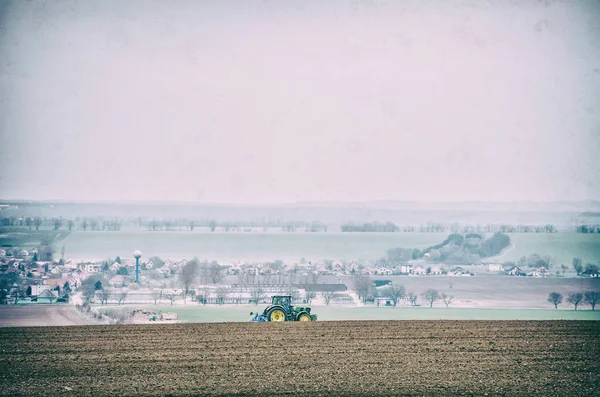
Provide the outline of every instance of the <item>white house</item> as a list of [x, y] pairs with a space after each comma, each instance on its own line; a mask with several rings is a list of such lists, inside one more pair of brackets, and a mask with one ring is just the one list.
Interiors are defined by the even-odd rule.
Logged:
[[404, 273], [407, 274], [412, 272], [413, 266], [409, 264], [403, 264], [402, 266], [401, 264], [399, 268], [400, 272], [400, 273]]
[[523, 272], [519, 267], [515, 266], [512, 266], [504, 271], [510, 275], [519, 275], [523, 273]]
[[376, 269], [376, 274], [381, 275], [392, 275], [393, 271], [390, 269], [384, 267], [380, 267]]
[[548, 270], [543, 266], [540, 267], [529, 272], [527, 275], [533, 277], [546, 277], [548, 274]]
[[356, 263], [352, 263], [346, 266], [346, 271], [347, 273], [351, 273], [353, 270], [355, 273], [359, 271], [359, 267]]
[[87, 263], [89, 264], [85, 264], [84, 270], [88, 273], [99, 273], [102, 271], [102, 267], [101, 264], [91, 263]]
[[490, 263], [489, 265], [488, 263], [487, 271], [494, 272], [499, 272], [503, 270], [502, 265], [503, 264], [495, 263]]
[[36, 296], [40, 295], [43, 291], [48, 290], [51, 288], [50, 286], [46, 285], [31, 285], [31, 296]]
[[77, 263], [72, 260], [67, 260], [64, 265], [64, 268], [67, 269], [72, 270], [76, 270], [77, 268]]
[[315, 271], [316, 274], [321, 275], [329, 275], [333, 273], [327, 269], [323, 266], [319, 266]]
[[177, 269], [183, 268], [188, 262], [188, 260], [186, 259], [181, 260], [179, 263], [177, 263], [175, 267]]
[[46, 300], [46, 301], [51, 303], [55, 301], [58, 297], [55, 291], [49, 290], [51, 289], [47, 289], [40, 292], [40, 293], [35, 296], [38, 301], [42, 300]]

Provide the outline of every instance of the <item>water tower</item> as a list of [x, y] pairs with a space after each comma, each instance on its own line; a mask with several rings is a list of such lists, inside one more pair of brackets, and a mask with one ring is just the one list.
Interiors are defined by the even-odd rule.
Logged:
[[134, 251], [133, 255], [136, 260], [136, 266], [135, 283], [138, 284], [139, 284], [139, 259], [142, 255], [142, 252], [138, 250]]

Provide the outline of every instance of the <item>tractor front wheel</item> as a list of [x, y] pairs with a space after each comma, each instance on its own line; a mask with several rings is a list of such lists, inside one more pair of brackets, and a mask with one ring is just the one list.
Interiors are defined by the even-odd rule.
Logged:
[[298, 321], [304, 322], [308, 322], [312, 321], [311, 317], [307, 313], [303, 313], [298, 317]]
[[269, 313], [268, 317], [269, 321], [274, 322], [282, 322], [286, 320], [286, 317], [284, 312], [280, 309], [274, 309]]

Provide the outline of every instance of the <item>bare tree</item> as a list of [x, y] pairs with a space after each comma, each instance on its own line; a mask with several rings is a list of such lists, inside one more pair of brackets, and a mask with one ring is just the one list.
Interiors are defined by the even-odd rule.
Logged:
[[242, 285], [246, 284], [248, 279], [246, 269], [242, 268], [241, 267], [237, 275], [238, 281], [239, 284]]
[[407, 296], [407, 300], [410, 302], [411, 306], [417, 306], [417, 298], [418, 298], [417, 294], [413, 292], [409, 292]]
[[441, 297], [442, 297], [444, 303], [445, 303], [447, 309], [452, 301], [453, 301], [454, 297], [455, 296], [447, 295], [446, 293], [442, 293]]
[[429, 289], [422, 293], [422, 295], [423, 299], [428, 302], [429, 302], [431, 308], [433, 304], [436, 300], [440, 299], [441, 297], [438, 291], [434, 289]]
[[[22, 286], [18, 286], [18, 287], [12, 289], [10, 296], [14, 299], [14, 304], [17, 304], [20, 300], [25, 298], [26, 296], [25, 292]], [[7, 292], [7, 290], [4, 291]]]
[[403, 285], [399, 284], [400, 285], [392, 285], [387, 288], [385, 292], [385, 296], [389, 298], [393, 303], [395, 307], [399, 301], [405, 297], [406, 291]]
[[583, 271], [583, 263], [581, 258], [575, 257], [574, 259], [573, 257], [572, 263], [573, 267], [577, 274], [578, 275], [580, 275]]
[[86, 285], [82, 287], [82, 294], [84, 298], [88, 303], [92, 302], [92, 301], [96, 294], [96, 290], [93, 287], [93, 285], [90, 286]]
[[116, 294], [116, 296], [119, 305], [124, 303], [125, 300], [128, 295], [128, 294], [127, 290], [124, 289], [120, 291]]
[[352, 281], [354, 288], [359, 298], [364, 302], [368, 297], [371, 293], [373, 288], [373, 283], [371, 277], [368, 275], [364, 275], [360, 274], [355, 276]]
[[585, 269], [583, 273], [592, 277], [598, 278], [600, 275], [600, 267], [597, 265], [592, 263], [588, 263], [585, 265]]
[[258, 305], [259, 301], [265, 297], [265, 294], [261, 287], [254, 287], [251, 291], [251, 297], [255, 305]]
[[210, 278], [209, 263], [205, 261], [202, 261], [199, 265], [199, 270], [198, 272], [200, 280], [200, 284], [205, 285], [209, 283], [210, 282]]
[[184, 264], [180, 271], [179, 278], [180, 283], [184, 286], [184, 293], [186, 297], [191, 286], [195, 283], [198, 275], [199, 267], [199, 263], [194, 259]]
[[180, 294], [181, 294], [184, 304], [187, 304], [186, 298], [187, 296], [187, 294], [185, 290], [182, 290]]
[[567, 298], [567, 302], [568, 302], [574, 305], [574, 310], [577, 310], [577, 308], [581, 303], [583, 301], [584, 297], [582, 293], [570, 293]]
[[557, 292], [551, 292], [548, 296], [547, 301], [555, 306], [555, 308], [556, 310], [558, 306], [563, 300], [563, 295]]
[[314, 284], [317, 284], [320, 277], [320, 274], [319, 276], [318, 272], [315, 271], [310, 274], [310, 282]]
[[106, 289], [102, 289], [98, 291], [97, 295], [100, 300], [102, 306], [103, 305], [108, 302], [108, 300], [112, 294], [112, 292]]
[[217, 304], [223, 305], [225, 302], [225, 300], [230, 293], [230, 289], [228, 287], [220, 285], [216, 290], [215, 293], [217, 300]]
[[598, 291], [587, 291], [585, 292], [584, 293], [584, 300], [592, 306], [592, 310], [596, 310], [595, 309], [596, 304], [600, 301], [600, 292]]
[[310, 292], [306, 292], [306, 296], [305, 294], [307, 304], [310, 304], [312, 300], [316, 297], [316, 293], [311, 291]]
[[269, 270], [263, 277], [263, 282], [266, 284], [270, 284], [271, 282], [272, 274]]
[[211, 232], [214, 232], [217, 226], [217, 222], [213, 220], [212, 219], [209, 223], [209, 225]]
[[179, 296], [179, 292], [176, 290], [170, 290], [166, 292], [165, 291], [164, 295], [170, 302], [171, 305], [173, 305], [174, 300]]
[[160, 290], [153, 290], [151, 293], [152, 297], [154, 301], [155, 306], [156, 305], [158, 300], [161, 299], [162, 295], [162, 291]]
[[205, 286], [201, 288], [200, 287], [199, 293], [201, 301], [204, 305], [206, 304], [208, 299], [210, 295], [210, 288], [209, 288]]
[[331, 301], [336, 295], [336, 293], [334, 292], [329, 291], [327, 292], [322, 293], [322, 296], [327, 306], [328, 305]]
[[225, 270], [223, 267], [218, 264], [218, 263], [215, 262], [210, 264], [209, 271], [210, 279], [213, 284], [218, 284], [226, 277]]

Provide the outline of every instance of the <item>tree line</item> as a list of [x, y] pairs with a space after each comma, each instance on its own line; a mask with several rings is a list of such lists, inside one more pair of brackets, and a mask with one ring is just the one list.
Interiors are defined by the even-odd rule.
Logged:
[[342, 232], [397, 232], [401, 229], [398, 226], [391, 222], [381, 223], [375, 222], [370, 223], [345, 223], [339, 226]]
[[[600, 300], [600, 291], [586, 291], [582, 293], [580, 292], [572, 292], [567, 295], [566, 300], [568, 303], [572, 304], [575, 310], [584, 303], [589, 304], [594, 311], [596, 306]], [[556, 310], [560, 304], [563, 303], [563, 295], [558, 292], [551, 292], [548, 296], [547, 301], [555, 306]]]
[[435, 302], [441, 300], [447, 308], [454, 301], [455, 297], [435, 289], [428, 289], [419, 295], [411, 291], [407, 291], [402, 284], [395, 285], [393, 284], [383, 287], [376, 287], [374, 282], [370, 276], [360, 274], [354, 276], [352, 280], [353, 288], [359, 298], [363, 303], [368, 302], [375, 302], [378, 306], [381, 298], [388, 300], [395, 306], [403, 300], [412, 306], [419, 306], [418, 300], [419, 296], [426, 302], [431, 308]]
[[395, 248], [387, 250], [387, 260], [392, 263], [404, 262], [424, 258], [426, 255], [431, 262], [444, 262], [450, 264], [470, 264], [479, 263], [481, 258], [490, 257], [497, 255], [510, 245], [511, 241], [509, 236], [498, 232], [486, 240], [482, 234], [472, 233], [463, 235], [456, 233], [450, 234], [444, 241], [440, 243], [422, 250], [418, 249], [404, 248]]
[[583, 234], [592, 233], [600, 233], [600, 225], [580, 225], [576, 227], [575, 231], [578, 233], [585, 233]]

